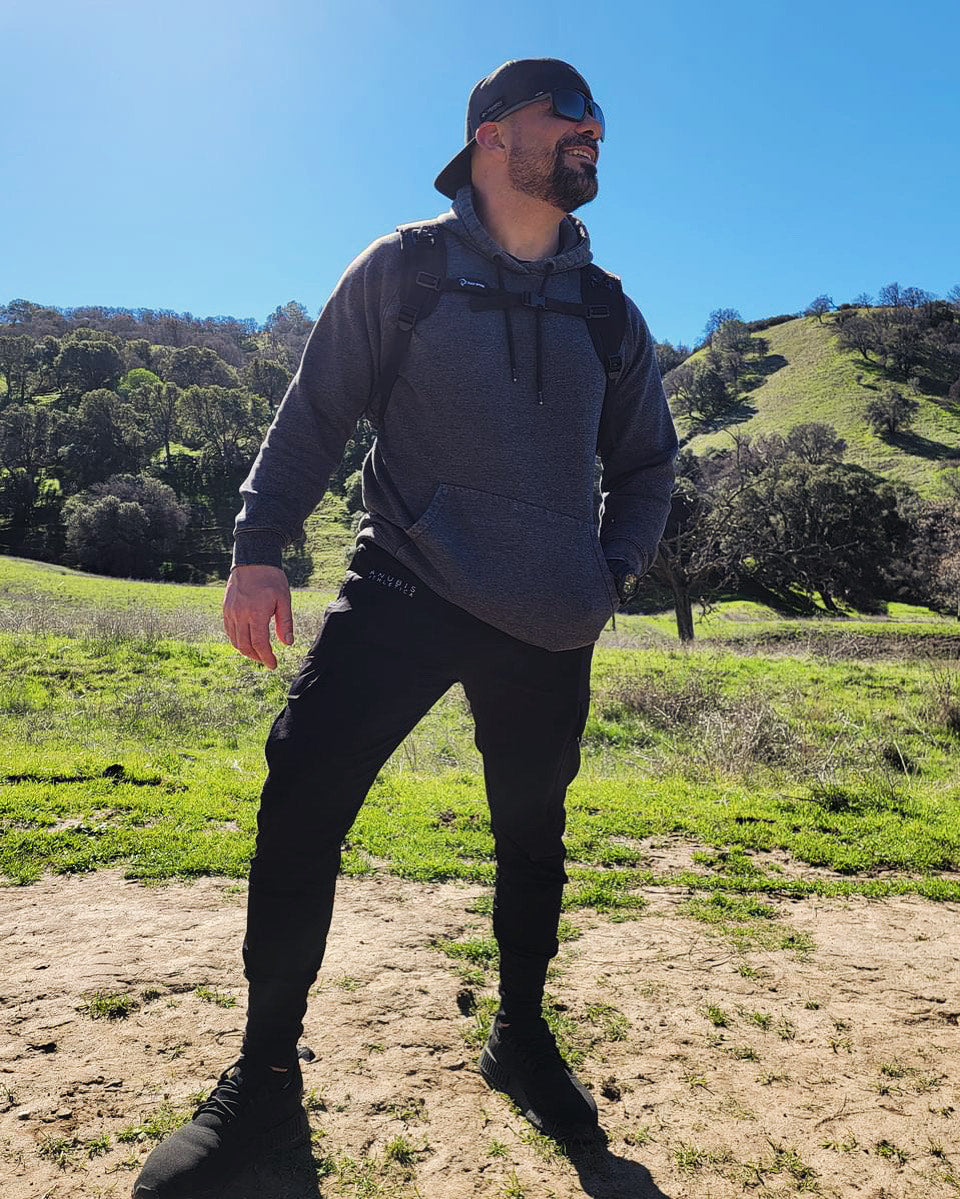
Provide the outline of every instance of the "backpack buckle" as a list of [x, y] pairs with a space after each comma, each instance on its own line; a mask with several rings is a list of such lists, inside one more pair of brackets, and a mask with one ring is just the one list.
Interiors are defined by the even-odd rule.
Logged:
[[412, 330], [415, 324], [418, 313], [418, 309], [411, 305], [403, 304], [400, 308], [397, 320], [398, 327], [405, 332]]
[[609, 377], [619, 376], [623, 368], [623, 358], [621, 354], [617, 353], [618, 354], [608, 355], [607, 360], [607, 373]]
[[522, 293], [521, 301], [524, 306], [542, 309], [546, 309], [546, 296], [528, 291]]
[[440, 290], [440, 277], [425, 271], [419, 271], [416, 277], [416, 284], [434, 290]]
[[600, 318], [605, 318], [610, 316], [610, 308], [606, 305], [587, 305], [587, 319]]

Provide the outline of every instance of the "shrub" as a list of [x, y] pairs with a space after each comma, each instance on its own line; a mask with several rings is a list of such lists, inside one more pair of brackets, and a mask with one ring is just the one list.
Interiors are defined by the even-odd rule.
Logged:
[[171, 557], [179, 546], [189, 518], [189, 509], [180, 502], [171, 488], [155, 479], [141, 475], [117, 475], [69, 498], [63, 508], [67, 544], [79, 567], [99, 573], [124, 577], [155, 577], [163, 560]]

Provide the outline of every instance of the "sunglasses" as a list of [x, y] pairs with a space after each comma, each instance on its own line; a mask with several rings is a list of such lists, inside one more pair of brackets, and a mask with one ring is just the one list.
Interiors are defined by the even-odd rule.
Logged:
[[[523, 101], [498, 113], [495, 119], [499, 120], [503, 117], [523, 107], [549, 96], [551, 100], [553, 115], [563, 119], [579, 123], [588, 115], [598, 123], [600, 129], [599, 140], [605, 140], [605, 119], [601, 107], [581, 92], [573, 89], [558, 88]], [[486, 115], [481, 113], [481, 124]]]

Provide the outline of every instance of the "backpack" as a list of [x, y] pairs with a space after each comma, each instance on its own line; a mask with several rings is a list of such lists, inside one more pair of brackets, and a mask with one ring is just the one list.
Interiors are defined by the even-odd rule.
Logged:
[[398, 226], [401, 242], [401, 305], [385, 358], [384, 367], [374, 388], [374, 400], [379, 392], [376, 424], [382, 426], [389, 399], [410, 343], [414, 326], [433, 312], [443, 292], [452, 291], [468, 294], [471, 309], [477, 311], [514, 306], [536, 307], [586, 319], [593, 344], [610, 384], [618, 380], [623, 370], [622, 344], [626, 327], [626, 305], [620, 279], [593, 264], [580, 268], [581, 303], [557, 300], [531, 291], [517, 292], [497, 288], [472, 279], [447, 277], [446, 247], [441, 229], [437, 223], [417, 223]]

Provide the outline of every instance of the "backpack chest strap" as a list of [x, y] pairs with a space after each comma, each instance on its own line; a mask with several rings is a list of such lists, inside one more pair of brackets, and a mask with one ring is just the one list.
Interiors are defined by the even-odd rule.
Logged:
[[610, 315], [610, 305], [563, 301], [531, 291], [513, 291], [506, 289], [487, 287], [482, 292], [471, 296], [470, 307], [472, 311], [484, 311], [495, 309], [528, 307], [588, 319], [603, 319]]

